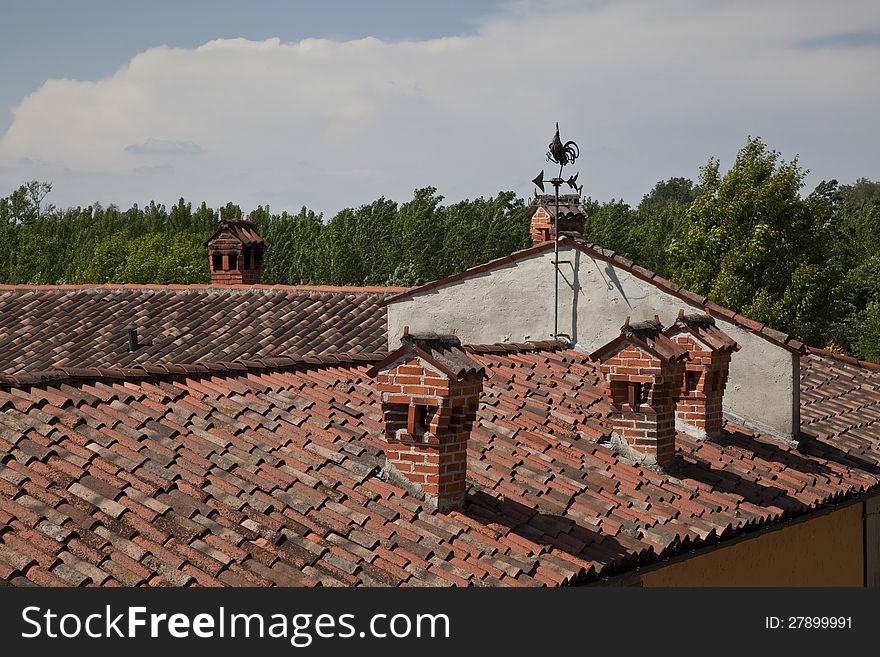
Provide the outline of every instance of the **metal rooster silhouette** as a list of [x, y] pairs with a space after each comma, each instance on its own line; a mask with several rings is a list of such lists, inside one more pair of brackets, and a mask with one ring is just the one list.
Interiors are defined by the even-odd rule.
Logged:
[[558, 121], [556, 124], [556, 132], [553, 140], [549, 145], [549, 150], [547, 154], [547, 160], [554, 162], [562, 166], [573, 163], [579, 157], [579, 150], [577, 144], [573, 141], [568, 141], [563, 144], [560, 138]]

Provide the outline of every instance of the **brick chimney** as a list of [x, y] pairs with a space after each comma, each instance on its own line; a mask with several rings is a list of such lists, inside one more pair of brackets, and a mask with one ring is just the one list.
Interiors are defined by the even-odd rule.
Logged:
[[410, 334], [405, 328], [400, 347], [370, 369], [381, 394], [386, 444], [384, 448], [390, 477], [404, 480], [424, 494], [426, 501], [442, 512], [458, 509], [462, 505], [466, 489], [467, 444], [481, 394], [484, 369], [462, 350], [459, 339], [453, 334], [438, 335], [434, 333]]
[[254, 225], [248, 218], [243, 219], [221, 219], [217, 229], [213, 235], [205, 244], [208, 250], [212, 285], [243, 285], [260, 284], [265, 249], [269, 246], [257, 232]]
[[714, 319], [708, 314], [686, 314], [681, 309], [675, 323], [664, 332], [666, 336], [688, 351], [689, 356], [680, 384], [676, 402], [676, 427], [685, 432], [698, 437], [717, 436], [721, 431], [723, 419], [723, 396], [728, 376], [732, 353], [739, 349], [739, 345], [716, 326]]
[[[553, 220], [556, 212], [555, 194], [537, 196], [535, 208], [531, 218], [530, 227], [530, 232], [533, 244], [555, 240]], [[558, 226], [560, 236], [582, 237], [585, 217], [581, 205], [581, 200], [579, 194], [560, 194], [560, 200]]]
[[686, 350], [665, 336], [659, 319], [630, 324], [628, 317], [619, 336], [591, 354], [591, 359], [598, 362], [606, 384], [606, 393], [612, 404], [611, 419], [613, 434], [648, 463], [655, 462], [661, 466], [671, 464], [675, 458], [675, 398], [688, 354]]

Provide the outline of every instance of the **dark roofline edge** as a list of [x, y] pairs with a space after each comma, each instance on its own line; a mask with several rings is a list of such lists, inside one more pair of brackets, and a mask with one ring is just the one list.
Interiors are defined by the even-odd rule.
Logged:
[[[596, 245], [562, 236], [559, 240], [560, 244], [573, 247], [592, 257], [602, 260], [620, 268], [693, 306], [706, 309], [713, 316], [731, 323], [791, 352], [800, 354], [804, 353], [806, 348], [804, 344], [786, 334], [771, 328], [712, 302], [707, 297], [693, 293], [622, 256], [611, 250]], [[412, 288], [385, 299], [382, 303], [388, 305], [407, 299], [424, 292], [457, 282], [544, 251], [552, 250], [554, 242], [550, 241], [535, 245], [453, 275]]]
[[0, 284], [0, 294], [7, 292], [69, 292], [103, 290], [113, 291], [124, 290], [187, 291], [219, 290], [242, 291], [290, 292], [352, 293], [397, 294], [405, 292], [411, 288], [396, 286], [345, 286], [258, 284], [221, 285], [211, 284], [111, 284], [86, 284], [34, 285], [18, 284], [14, 285]]
[[591, 579], [570, 584], [576, 586], [632, 586], [640, 577], [641, 573], [652, 572], [693, 557], [698, 557], [725, 548], [732, 547], [741, 542], [830, 514], [864, 502], [869, 498], [880, 495], [880, 483], [861, 491], [852, 491], [816, 506], [795, 512], [784, 512], [773, 520], [745, 525], [742, 529], [729, 532], [720, 537], [714, 534], [712, 539], [700, 539], [686, 544], [680, 543], [677, 547], [668, 549], [658, 556], [655, 552], [641, 563], [634, 565], [607, 569], [601, 573], [596, 573]]
[[[388, 356], [388, 352], [353, 353], [340, 352], [335, 354], [247, 359], [224, 362], [210, 362], [186, 364], [163, 363], [141, 364], [125, 367], [58, 368], [13, 374], [0, 374], [0, 390], [14, 388], [86, 384], [92, 382], [147, 382], [157, 380], [173, 380], [181, 377], [194, 378], [222, 377], [283, 371], [302, 371], [338, 367], [350, 367], [377, 363]], [[503, 343], [462, 346], [466, 352], [481, 355], [554, 351], [565, 349], [567, 345], [559, 341], [549, 340], [523, 343]]]
[[880, 364], [869, 361], [863, 361], [847, 355], [835, 353], [828, 350], [810, 346], [807, 346], [807, 352], [813, 354], [831, 358], [855, 366], [873, 370], [880, 370]]

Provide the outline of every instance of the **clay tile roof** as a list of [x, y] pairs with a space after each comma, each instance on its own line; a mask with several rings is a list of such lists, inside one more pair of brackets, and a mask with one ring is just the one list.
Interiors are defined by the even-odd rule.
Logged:
[[[559, 219], [583, 218], [584, 214], [582, 205], [580, 195], [576, 194], [560, 194]], [[543, 207], [552, 218], [556, 215], [556, 200], [554, 194], [543, 194], [536, 198], [535, 207]]]
[[801, 441], [811, 453], [830, 455], [845, 463], [880, 465], [880, 364], [871, 363], [809, 347], [808, 353], [801, 359]]
[[716, 326], [715, 320], [709, 313], [699, 314], [701, 313], [687, 314], [681, 311], [675, 323], [666, 330], [666, 335], [673, 335], [682, 329], [689, 332], [713, 350], [720, 351], [737, 351], [740, 347], [736, 342]]
[[254, 225], [248, 218], [243, 219], [224, 219], [219, 222], [218, 227], [214, 234], [203, 244], [206, 246], [215, 239], [224, 234], [227, 234], [238, 240], [242, 245], [246, 246], [261, 245], [268, 246], [264, 239], [257, 233]]
[[420, 356], [451, 378], [458, 380], [475, 377], [481, 377], [484, 373], [484, 368], [470, 357], [462, 347], [460, 339], [453, 334], [423, 333], [411, 333], [407, 331], [401, 338], [401, 347], [387, 355], [383, 360], [375, 365], [370, 371], [371, 376], [387, 365], [396, 361], [404, 355], [413, 354]]
[[628, 317], [621, 329], [621, 334], [605, 345], [595, 350], [591, 355], [592, 360], [602, 360], [607, 354], [617, 351], [625, 344], [629, 343], [634, 344], [664, 360], [676, 360], [688, 358], [688, 351], [672, 340], [663, 333], [663, 327], [659, 319], [630, 323]]
[[[404, 288], [351, 288], [268, 286], [213, 286], [106, 285], [100, 286], [0, 286], [0, 372], [13, 373], [63, 367], [86, 367], [131, 366], [152, 363], [189, 363], [228, 361], [339, 352], [371, 352], [387, 350], [385, 298]], [[139, 349], [129, 353], [127, 326], [133, 322], [137, 327]]]
[[709, 441], [678, 434], [678, 469], [671, 475], [642, 467], [621, 456], [609, 442], [608, 403], [595, 365], [583, 353], [552, 343], [545, 349], [527, 345], [474, 346], [465, 350], [486, 373], [478, 416], [468, 446], [468, 492], [463, 510], [447, 513], [432, 512], [419, 498], [385, 480], [380, 398], [367, 372], [377, 355], [265, 359], [260, 363], [71, 370], [37, 381], [0, 380], [0, 579], [7, 582], [76, 586], [347, 585], [563, 585], [585, 583], [853, 498], [877, 487], [878, 475], [864, 462], [835, 451], [806, 454], [728, 423], [720, 439]]

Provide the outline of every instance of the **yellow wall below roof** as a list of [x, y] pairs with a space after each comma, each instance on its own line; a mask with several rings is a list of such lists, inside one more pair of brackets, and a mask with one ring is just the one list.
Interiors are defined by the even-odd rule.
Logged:
[[644, 587], [755, 586], [865, 586], [865, 571], [863, 525], [863, 504], [855, 504], [840, 510], [787, 526], [676, 562], [642, 574], [641, 581]]

